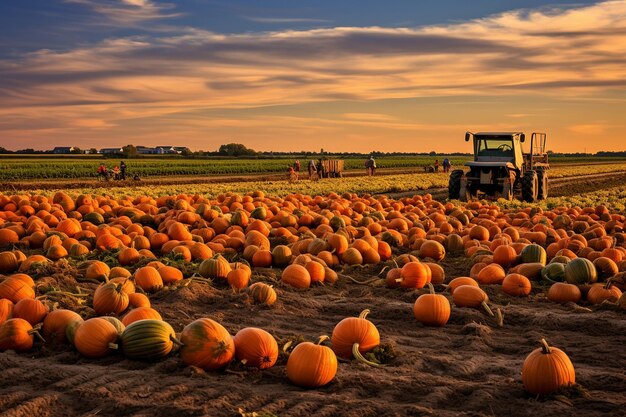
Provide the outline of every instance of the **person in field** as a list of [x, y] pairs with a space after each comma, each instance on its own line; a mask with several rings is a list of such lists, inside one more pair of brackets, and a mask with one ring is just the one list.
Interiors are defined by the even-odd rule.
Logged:
[[288, 181], [290, 182], [294, 182], [298, 180], [298, 174], [294, 168], [295, 167], [289, 166], [288, 171]]
[[121, 161], [120, 166], [120, 179], [122, 180], [126, 180], [126, 163], [123, 161]]
[[368, 160], [367, 159], [365, 163], [366, 171], [368, 176], [373, 176], [375, 172], [376, 166], [375, 160], [374, 160], [373, 156], [370, 156]]
[[100, 164], [97, 170], [98, 176], [103, 178], [105, 181], [108, 180], [108, 171], [106, 166], [104, 163], [100, 163]]
[[450, 160], [447, 158], [446, 157], [443, 161], [443, 169], [444, 173], [448, 173], [450, 171], [451, 165]]
[[113, 173], [115, 181], [120, 179], [120, 171], [121, 173], [119, 166], [116, 165], [113, 169]]
[[299, 160], [296, 160], [294, 164], [294, 168], [295, 172], [299, 173], [300, 171], [301, 165]]
[[308, 167], [308, 169], [309, 179], [313, 179], [313, 175], [316, 174], [317, 174], [317, 170], [315, 162], [312, 158], [309, 162]]
[[435, 172], [438, 172], [439, 170], [439, 162], [437, 158], [434, 163], [434, 168]]

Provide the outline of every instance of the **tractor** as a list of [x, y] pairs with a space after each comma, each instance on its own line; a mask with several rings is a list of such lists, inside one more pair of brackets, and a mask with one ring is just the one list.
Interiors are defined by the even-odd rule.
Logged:
[[526, 138], [524, 133], [518, 132], [496, 132], [478, 133], [466, 132], [465, 137], [466, 143], [473, 139], [474, 149], [474, 160], [464, 164], [469, 167], [469, 171], [457, 170], [452, 171], [449, 180], [449, 199], [469, 200], [477, 198], [479, 194], [510, 200], [515, 196], [529, 202], [546, 199], [548, 194], [548, 175], [549, 165], [546, 150], [546, 133], [531, 133], [530, 153], [524, 153], [522, 146]]

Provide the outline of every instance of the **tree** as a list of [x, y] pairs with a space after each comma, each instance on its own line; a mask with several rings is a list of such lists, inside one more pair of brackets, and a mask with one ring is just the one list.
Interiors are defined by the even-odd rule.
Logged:
[[136, 156], [138, 154], [137, 150], [135, 146], [130, 144], [123, 147], [122, 150], [123, 155], [126, 157]]
[[75, 147], [69, 152], [72, 154], [82, 154], [84, 153], [80, 148], [76, 147]]
[[90, 149], [89, 149], [88, 153], [93, 154], [97, 154], [98, 152], [96, 148], [92, 148]]
[[246, 156], [255, 155], [256, 151], [248, 148], [242, 144], [234, 143], [227, 144], [221, 145], [218, 151], [218, 155], [229, 156]]

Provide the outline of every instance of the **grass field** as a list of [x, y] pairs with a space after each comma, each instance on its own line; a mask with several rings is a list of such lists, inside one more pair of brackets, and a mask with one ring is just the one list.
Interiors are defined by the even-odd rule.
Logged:
[[[176, 157], [151, 157], [149, 158], [127, 159], [128, 172], [144, 177], [182, 175], [199, 176], [250, 174], [283, 172], [294, 163], [295, 158], [222, 158], [188, 159]], [[54, 155], [44, 156], [2, 155], [0, 159], [0, 181], [39, 179], [78, 179], [96, 177], [96, 171], [100, 162], [104, 162], [110, 169], [119, 163], [121, 159], [108, 159], [86, 155], [70, 155], [64, 156]], [[441, 163], [447, 156], [454, 165], [462, 165], [470, 157], [440, 155], [436, 157], [426, 156], [416, 156], [382, 157], [377, 159], [377, 167], [382, 168], [419, 168], [433, 164], [436, 158]], [[624, 162], [624, 158], [556, 157], [550, 161], [554, 164], [571, 164]], [[364, 158], [344, 158], [346, 170], [364, 169]], [[302, 170], [306, 171], [307, 160], [300, 158]]]

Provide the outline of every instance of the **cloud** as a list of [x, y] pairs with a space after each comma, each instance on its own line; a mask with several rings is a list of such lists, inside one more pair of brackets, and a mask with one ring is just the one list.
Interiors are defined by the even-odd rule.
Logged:
[[244, 16], [245, 19], [251, 21], [261, 23], [273, 24], [294, 23], [330, 23], [331, 21], [326, 19], [304, 18], [290, 18], [268, 17], [264, 17]]
[[[157, 125], [160, 132], [179, 132], [182, 126], [198, 125], [194, 115], [215, 111], [349, 101], [354, 102], [423, 98], [493, 96], [514, 97], [502, 107], [513, 106], [516, 97], [527, 95], [601, 103], [625, 92], [626, 1], [609, 1], [584, 7], [533, 11], [514, 11], [461, 23], [413, 28], [343, 27], [233, 34], [222, 34], [197, 29], [179, 28], [174, 33], [114, 38], [64, 51], [42, 50], [0, 60], [0, 118], [20, 116], [27, 136], [28, 120], [37, 121], [43, 113], [52, 120], [59, 135], [66, 129], [77, 129], [76, 120], [104, 121], [83, 123], [84, 130], [95, 129], [102, 135], [110, 128], [118, 136], [120, 132], [134, 132], [141, 138]], [[148, 0], [102, 1], [70, 0], [92, 9], [116, 22], [126, 24], [174, 16], [171, 5]], [[324, 123], [325, 128], [374, 126], [383, 129], [412, 130], [415, 125], [379, 119], [342, 107]], [[505, 114], [529, 114], [533, 109], [510, 109]], [[201, 141], [202, 129], [192, 134]], [[430, 123], [416, 123], [421, 129]], [[584, 119], [578, 125], [588, 125]]]
[[170, 3], [162, 3], [151, 0], [65, 0], [66, 3], [74, 3], [86, 7], [107, 18], [113, 23], [129, 26], [146, 21], [169, 18], [180, 16], [180, 13], [175, 13], [170, 11], [176, 6]]
[[598, 135], [603, 133], [607, 130], [608, 126], [604, 123], [596, 123], [592, 124], [583, 124], [573, 125], [568, 128], [569, 131], [581, 134], [588, 135]]

